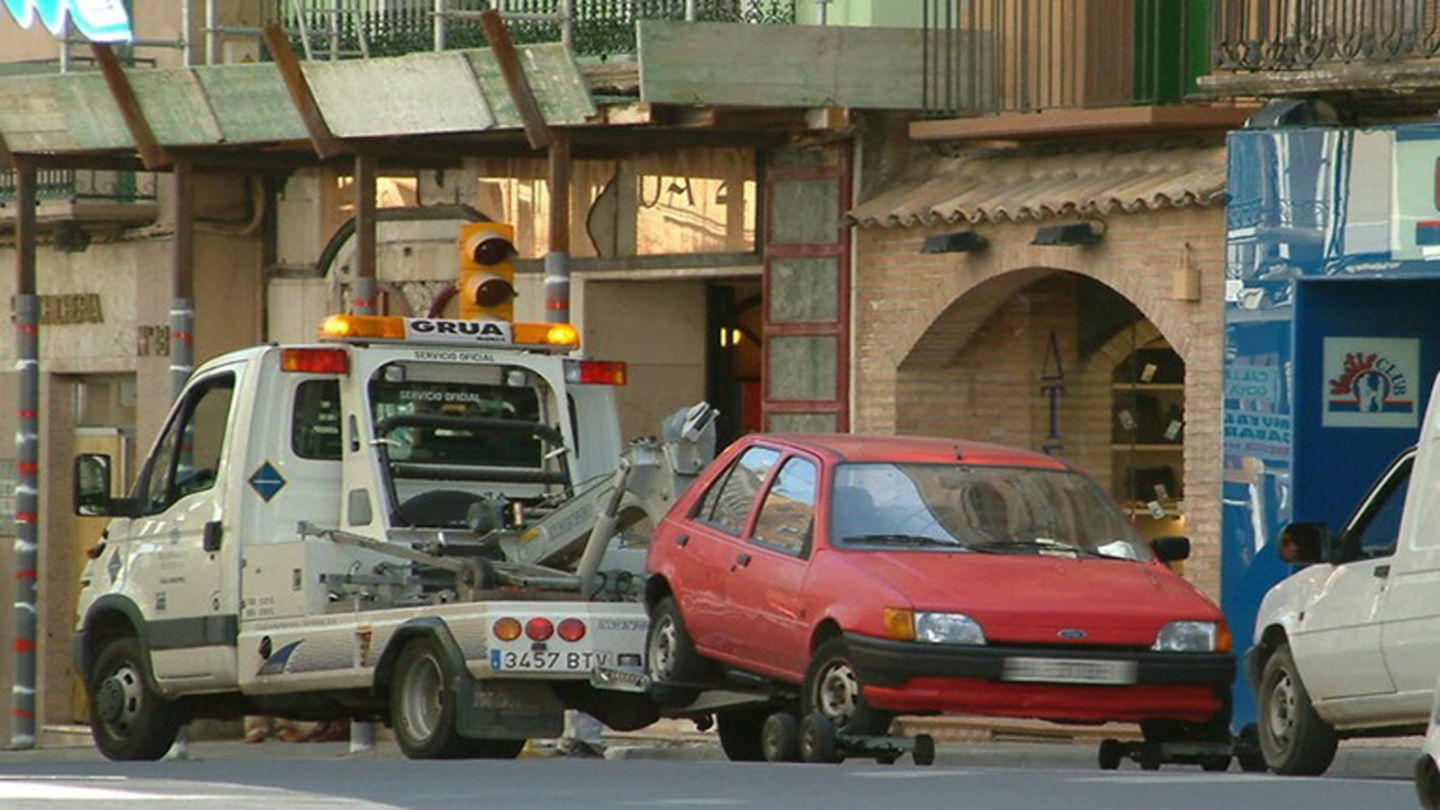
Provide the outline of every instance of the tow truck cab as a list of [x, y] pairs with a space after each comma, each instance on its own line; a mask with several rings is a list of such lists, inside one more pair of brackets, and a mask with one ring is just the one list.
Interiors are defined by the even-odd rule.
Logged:
[[[395, 662], [409, 638], [428, 637], [475, 679], [510, 680], [505, 705], [527, 706], [469, 736], [518, 738], [558, 733], [557, 703], [585, 704], [584, 681], [595, 664], [640, 664], [645, 624], [643, 610], [633, 602], [584, 600], [565, 577], [511, 576], [508, 587], [493, 576], [500, 540], [524, 543], [524, 525], [559, 509], [580, 487], [612, 473], [622, 452], [612, 385], [624, 382], [624, 366], [563, 357], [579, 340], [570, 325], [336, 315], [321, 330], [329, 342], [298, 346], [262, 345], [218, 357], [196, 370], [178, 399], [128, 495], [112, 498], [110, 459], [89, 454], [75, 460], [76, 510], [113, 518], [82, 574], [73, 655], [92, 693], [92, 721], [138, 730], [153, 717], [124, 714], [133, 697], [124, 677], [141, 677], [156, 703], [182, 705], [184, 716], [227, 716], [261, 709], [292, 716], [387, 716], [387, 691]], [[105, 648], [128, 636], [140, 650], [118, 679]], [[417, 553], [460, 560], [465, 579], [415, 562]], [[531, 689], [536, 678], [556, 689]]]

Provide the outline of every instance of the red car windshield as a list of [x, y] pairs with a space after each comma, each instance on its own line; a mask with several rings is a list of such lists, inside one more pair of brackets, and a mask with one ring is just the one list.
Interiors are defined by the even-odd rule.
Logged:
[[842, 549], [872, 549], [961, 550], [1073, 555], [1096, 555], [1135, 560], [1152, 560], [1151, 552], [1119, 508], [1085, 475], [1069, 471], [1023, 468], [907, 463], [848, 463], [836, 467], [831, 503], [830, 545]]

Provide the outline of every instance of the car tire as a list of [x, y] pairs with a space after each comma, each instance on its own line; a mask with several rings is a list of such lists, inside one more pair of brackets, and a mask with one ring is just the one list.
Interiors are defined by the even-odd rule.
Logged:
[[430, 637], [420, 637], [407, 642], [397, 658], [390, 689], [390, 718], [398, 746], [406, 757], [412, 759], [451, 759], [472, 756], [478, 741], [460, 736], [456, 724], [456, 696], [452, 687], [457, 677], [453, 664], [440, 646]]
[[1123, 743], [1116, 739], [1107, 738], [1101, 741], [1098, 749], [1097, 764], [1101, 770], [1114, 770], [1118, 769], [1125, 755], [1125, 749]]
[[767, 718], [771, 713], [769, 709], [739, 709], [716, 712], [717, 731], [724, 753], [731, 762], [756, 762], [765, 761], [766, 757], [764, 738], [764, 730]]
[[646, 641], [646, 670], [652, 680], [661, 683], [693, 683], [705, 681], [711, 672], [709, 662], [698, 654], [675, 601], [672, 597], [666, 597], [658, 602], [653, 608]]
[[809, 664], [802, 687], [802, 714], [819, 713], [828, 718], [834, 726], [836, 733], [844, 735], [883, 735], [888, 729], [894, 714], [872, 708], [866, 703], [862, 693], [862, 687], [843, 638], [836, 637], [822, 643], [816, 650]]
[[183, 720], [182, 712], [177, 704], [162, 697], [151, 688], [146, 656], [137, 639], [130, 635], [109, 640], [101, 649], [87, 678], [92, 736], [98, 750], [107, 758], [113, 760], [157, 760], [164, 756], [175, 741]]
[[935, 761], [936, 749], [934, 738], [928, 734], [918, 734], [914, 740], [914, 747], [912, 751], [912, 758], [915, 765], [925, 767], [933, 765]]
[[1338, 737], [1333, 728], [1316, 714], [1288, 646], [1282, 644], [1271, 655], [1262, 669], [1258, 699], [1258, 734], [1261, 751], [1270, 770], [1278, 774], [1312, 776], [1323, 774], [1332, 762], [1336, 752]]

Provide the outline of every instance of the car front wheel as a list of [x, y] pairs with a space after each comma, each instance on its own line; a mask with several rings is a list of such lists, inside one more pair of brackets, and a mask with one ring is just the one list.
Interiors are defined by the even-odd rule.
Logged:
[[817, 648], [808, 667], [802, 689], [802, 714], [816, 712], [828, 718], [838, 734], [867, 735], [885, 734], [893, 717], [891, 713], [872, 708], [864, 700], [861, 683], [850, 657], [844, 639], [836, 637], [824, 642]]
[[1336, 753], [1338, 738], [1333, 728], [1316, 714], [1287, 645], [1280, 645], [1266, 662], [1260, 679], [1258, 737], [1265, 761], [1271, 770], [1282, 775], [1320, 775], [1329, 767]]

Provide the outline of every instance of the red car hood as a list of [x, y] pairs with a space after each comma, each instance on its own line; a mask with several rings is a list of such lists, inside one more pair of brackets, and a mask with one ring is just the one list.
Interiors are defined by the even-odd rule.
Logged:
[[847, 564], [890, 585], [910, 599], [915, 610], [964, 613], [981, 623], [989, 643], [1151, 646], [1161, 625], [1174, 620], [1221, 620], [1219, 608], [1161, 564], [1088, 557], [1077, 558], [1006, 554], [848, 551], [832, 552]]

